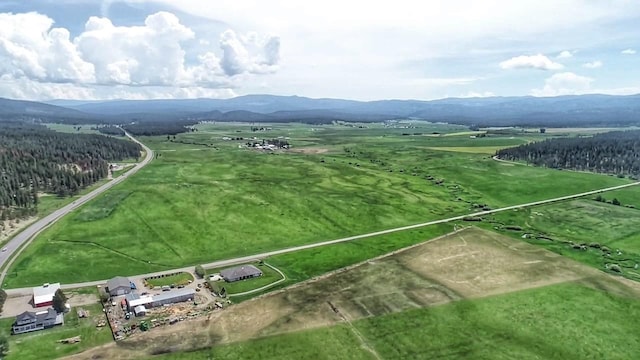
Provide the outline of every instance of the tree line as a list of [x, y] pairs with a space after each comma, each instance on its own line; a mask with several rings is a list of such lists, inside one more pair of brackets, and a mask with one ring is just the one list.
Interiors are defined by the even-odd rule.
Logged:
[[531, 143], [512, 148], [502, 149], [496, 152], [497, 157], [505, 160], [524, 161], [528, 164], [558, 169], [566, 169], [614, 174], [622, 176], [640, 176], [640, 130], [631, 131], [617, 131], [600, 134], [590, 137], [563, 138], [549, 139], [539, 142]]
[[116, 161], [132, 158], [140, 158], [141, 147], [133, 142], [95, 134], [72, 134], [53, 131], [41, 125], [18, 122], [0, 122], [0, 220], [14, 219], [32, 215], [37, 212], [39, 192], [55, 194], [61, 197], [71, 195], [107, 176], [109, 169], [109, 161]]

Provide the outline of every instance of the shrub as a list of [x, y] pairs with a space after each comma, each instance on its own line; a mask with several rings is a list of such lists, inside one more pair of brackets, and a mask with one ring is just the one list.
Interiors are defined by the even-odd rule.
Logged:
[[58, 289], [54, 295], [53, 300], [53, 308], [57, 311], [55, 312], [61, 313], [65, 311], [65, 307], [67, 299], [63, 292], [59, 289]]
[[199, 265], [195, 267], [195, 273], [201, 278], [205, 278], [203, 277], [207, 274], [206, 273], [204, 269], [201, 265]]
[[615, 272], [619, 272], [618, 273], [622, 272], [621, 267], [617, 264], [613, 264], [609, 266], [609, 269]]

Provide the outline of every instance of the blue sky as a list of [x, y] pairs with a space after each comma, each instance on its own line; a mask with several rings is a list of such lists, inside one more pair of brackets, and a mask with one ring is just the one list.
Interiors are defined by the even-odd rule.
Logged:
[[34, 100], [63, 99], [165, 98], [228, 97], [253, 93], [358, 99], [431, 99], [447, 97], [497, 96], [549, 96], [592, 93], [623, 94], [640, 93], [640, 1], [627, 0], [523, 0], [376, 1], [294, 1], [192, 0], [124, 1], [37, 0], [0, 2], [0, 96]]

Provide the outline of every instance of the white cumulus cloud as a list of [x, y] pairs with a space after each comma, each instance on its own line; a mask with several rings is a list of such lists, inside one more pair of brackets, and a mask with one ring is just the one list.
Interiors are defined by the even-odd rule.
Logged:
[[623, 51], [622, 49], [621, 54], [626, 55], [632, 55], [636, 54], [636, 50], [629, 48], [624, 50]]
[[[52, 92], [49, 87], [39, 84], [71, 84], [77, 87], [67, 86], [60, 88], [87, 99], [92, 93], [101, 95], [101, 91], [92, 91], [91, 86], [128, 86], [132, 88], [157, 87], [154, 91], [136, 91], [148, 97], [161, 93], [189, 96], [209, 93], [202, 88], [224, 89], [221, 94], [228, 94], [237, 82], [235, 76], [271, 73], [277, 71], [280, 58], [280, 38], [275, 36], [262, 36], [254, 32], [240, 34], [231, 29], [222, 33], [217, 41], [199, 37], [192, 29], [181, 23], [177, 16], [170, 12], [162, 11], [147, 16], [143, 23], [135, 26], [117, 26], [109, 18], [92, 16], [86, 22], [83, 30], [72, 40], [68, 29], [55, 27], [53, 19], [38, 13], [0, 13], [0, 75], [5, 83], [12, 81], [16, 84], [15, 97], [26, 98], [39, 90], [43, 91], [42, 98], [49, 98], [48, 94], [63, 97], [64, 93]], [[198, 53], [187, 53], [187, 49], [195, 49], [184, 45], [189, 42], [196, 42], [200, 45]], [[183, 90], [167, 91], [162, 87], [175, 87]], [[117, 90], [122, 94], [129, 96], [125, 91]]]
[[518, 56], [504, 61], [499, 64], [502, 69], [527, 69], [550, 70], [559, 70], [565, 67], [561, 64], [556, 62], [551, 61], [547, 56], [540, 54], [535, 55], [529, 55], [531, 56], [524, 55]]
[[591, 69], [599, 68], [602, 67], [603, 63], [602, 61], [596, 60], [597, 61], [588, 62], [583, 64], [583, 67]]
[[244, 36], [236, 34], [233, 30], [227, 30], [220, 36], [220, 46], [223, 52], [221, 62], [221, 66], [225, 74], [231, 76], [243, 73], [267, 73], [275, 71], [279, 59], [280, 39], [277, 37], [261, 37], [254, 33], [250, 33]]
[[143, 26], [114, 26], [108, 18], [91, 17], [85, 24], [85, 31], [76, 38], [75, 42], [84, 59], [95, 65], [97, 83], [108, 84], [157, 85], [175, 84], [183, 80], [185, 75], [184, 62], [185, 53], [181, 46], [181, 42], [194, 38], [195, 34], [187, 27], [181, 24], [175, 15], [165, 12], [160, 12], [147, 17]]
[[571, 72], [561, 72], [553, 75], [545, 80], [545, 84], [543, 88], [539, 89], [534, 89], [530, 92], [534, 96], [549, 96], [572, 95], [583, 94], [591, 92], [591, 85], [594, 79], [576, 74]]
[[565, 50], [561, 52], [557, 55], [557, 58], [569, 58], [573, 57], [573, 52], [566, 50]]
[[94, 65], [82, 58], [76, 47], [70, 40], [69, 31], [63, 28], [52, 28], [53, 20], [41, 14], [33, 12], [21, 14], [0, 13], [0, 72], [4, 75], [10, 75], [14, 77], [26, 77], [39, 81], [58, 82], [72, 82], [76, 81], [89, 82], [94, 81]]

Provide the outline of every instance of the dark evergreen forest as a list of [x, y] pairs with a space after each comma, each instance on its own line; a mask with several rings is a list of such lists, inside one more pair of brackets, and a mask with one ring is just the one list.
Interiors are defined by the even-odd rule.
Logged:
[[640, 130], [631, 131], [615, 131], [588, 137], [548, 139], [544, 141], [526, 144], [516, 147], [499, 150], [496, 154], [500, 159], [519, 161], [524, 161], [529, 164], [551, 168], [587, 171], [637, 177], [640, 173]]
[[109, 162], [140, 157], [141, 146], [133, 142], [95, 134], [72, 134], [53, 131], [42, 125], [30, 124], [19, 122], [0, 122], [0, 220], [12, 219], [36, 214], [38, 204], [38, 192], [42, 192], [65, 196], [76, 194], [80, 190], [107, 176], [109, 169]]

